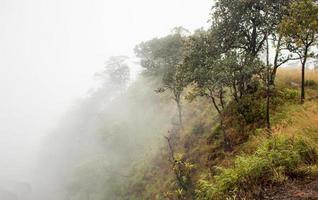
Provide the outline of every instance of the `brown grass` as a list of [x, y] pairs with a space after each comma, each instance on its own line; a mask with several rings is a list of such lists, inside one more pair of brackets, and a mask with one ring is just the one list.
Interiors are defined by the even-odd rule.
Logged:
[[[283, 84], [283, 85], [287, 84], [287, 86], [292, 86], [291, 83], [291, 82], [295, 83], [300, 84], [301, 78], [301, 71], [300, 69], [296, 69], [280, 68], [277, 72], [277, 84], [279, 85]], [[318, 70], [313, 70], [307, 69], [305, 73], [305, 79], [308, 80], [313, 80], [318, 83]]]
[[[297, 89], [298, 87], [300, 91], [301, 74], [301, 70], [299, 69], [282, 68], [278, 70], [277, 74], [276, 85], [280, 88], [292, 88]], [[305, 89], [306, 95], [306, 99], [310, 100], [313, 99], [317, 99], [318, 97], [318, 70], [308, 69], [307, 69], [305, 73], [305, 81], [309, 81], [312, 85], [314, 82], [314, 85], [306, 86]]]

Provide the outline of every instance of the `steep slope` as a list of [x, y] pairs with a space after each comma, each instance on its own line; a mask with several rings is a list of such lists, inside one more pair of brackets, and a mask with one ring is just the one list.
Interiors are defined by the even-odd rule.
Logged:
[[[279, 75], [277, 89], [271, 100], [271, 119], [272, 129], [270, 133], [264, 127], [264, 117], [255, 118], [264, 110], [265, 99], [262, 93], [253, 94], [247, 99], [248, 113], [253, 120], [247, 123], [236, 113], [237, 107], [233, 104], [229, 104], [226, 113], [226, 130], [232, 139], [233, 150], [229, 152], [223, 151], [223, 135], [218, 122], [218, 117], [208, 101], [202, 98], [190, 103], [185, 100], [184, 127], [174, 126], [166, 136], [166, 144], [154, 158], [136, 166], [127, 182], [125, 189], [120, 199], [250, 199], [317, 199], [317, 194], [315, 190], [317, 181], [318, 120], [318, 101], [315, 97], [318, 93], [315, 72], [310, 72], [311, 84], [307, 85], [308, 100], [304, 105], [299, 104], [299, 95], [296, 75], [288, 76]], [[298, 73], [294, 71], [288, 74]]]

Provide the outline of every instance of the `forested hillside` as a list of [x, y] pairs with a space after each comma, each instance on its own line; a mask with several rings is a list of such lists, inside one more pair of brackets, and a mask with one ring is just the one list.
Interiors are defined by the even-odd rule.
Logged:
[[[208, 30], [200, 29], [192, 33], [181, 27], [176, 27], [169, 35], [144, 42], [136, 46], [135, 51], [144, 70], [141, 76], [156, 78], [160, 81], [155, 91], [159, 96], [168, 95], [175, 104], [178, 123], [172, 125], [171, 129], [162, 136], [165, 142], [157, 154], [140, 162], [132, 169], [116, 199], [250, 199], [317, 199], [317, 140], [318, 136], [317, 117], [317, 73], [309, 63], [313, 63], [317, 57], [318, 23], [318, 6], [316, 1], [311, 0], [279, 1], [281, 0], [243, 1], [216, 0], [211, 12], [211, 26]], [[288, 68], [295, 63], [299, 66], [298, 70]]]
[[[135, 53], [142, 70], [136, 81], [130, 81], [130, 70], [125, 56], [111, 57], [106, 63], [105, 70], [97, 75], [101, 80], [101, 87], [79, 102], [60, 123], [47, 145], [51, 151], [43, 153], [40, 168], [46, 172], [37, 171], [40, 175], [35, 182], [42, 193], [33, 198], [44, 200], [47, 193], [55, 193], [61, 196], [52, 196], [53, 199], [90, 200], [146, 200], [165, 199], [169, 200], [256, 199], [318, 199], [318, 78], [317, 65], [318, 21], [318, 1], [312, 0], [215, 0], [210, 15], [210, 27], [206, 29], [202, 28], [192, 32], [182, 27], [175, 27], [169, 35], [142, 42], [135, 47]], [[41, 173], [51, 175], [41, 177]]]

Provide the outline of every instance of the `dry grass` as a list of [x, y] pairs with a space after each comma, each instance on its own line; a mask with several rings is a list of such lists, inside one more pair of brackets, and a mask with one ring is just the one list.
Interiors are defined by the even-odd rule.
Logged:
[[[276, 85], [280, 88], [292, 88], [296, 89], [299, 88], [300, 91], [301, 74], [301, 70], [299, 69], [292, 69], [282, 68], [278, 70], [277, 74]], [[306, 89], [305, 87], [306, 93], [306, 99], [309, 99], [318, 98], [318, 70], [308, 69], [307, 69], [305, 73]]]
[[[301, 71], [300, 69], [296, 69], [280, 68], [277, 73], [277, 84], [280, 85], [294, 86], [290, 83], [292, 82], [296, 84], [300, 84], [301, 78]], [[305, 79], [308, 80], [312, 80], [318, 83], [318, 70], [313, 70], [307, 69], [305, 73]]]
[[289, 105], [284, 106], [280, 112], [284, 112], [284, 118], [278, 123], [272, 126], [271, 135], [264, 129], [260, 129], [259, 132], [251, 136], [249, 141], [242, 146], [241, 150], [246, 153], [250, 153], [254, 151], [260, 144], [263, 141], [267, 138], [274, 135], [282, 135], [287, 136], [292, 138], [300, 136], [310, 142], [314, 147], [315, 145], [318, 151], [318, 100], [312, 101], [307, 101], [302, 106], [301, 104]]

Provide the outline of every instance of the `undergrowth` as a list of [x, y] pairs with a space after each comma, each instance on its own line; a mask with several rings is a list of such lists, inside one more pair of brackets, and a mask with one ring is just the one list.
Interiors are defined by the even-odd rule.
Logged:
[[[233, 102], [228, 104], [223, 115], [227, 133], [233, 145], [233, 152], [224, 152], [222, 146], [223, 134], [217, 119], [217, 115], [206, 100], [202, 98], [190, 103], [184, 101], [184, 128], [174, 132], [173, 147], [175, 155], [182, 155], [182, 164], [189, 164], [194, 167], [186, 173], [182, 165], [172, 164], [169, 160], [169, 152], [166, 145], [163, 145], [159, 154], [146, 164], [140, 164], [133, 173], [135, 175], [127, 181], [127, 192], [122, 199], [149, 199], [184, 200], [191, 199], [200, 200], [261, 199], [264, 194], [264, 188], [282, 185], [289, 181], [312, 176], [318, 173], [317, 161], [318, 139], [318, 103], [314, 97], [318, 95], [317, 85], [318, 81], [318, 73], [309, 72], [306, 89], [309, 100], [304, 104], [299, 103], [299, 89], [290, 84], [298, 83], [297, 74], [293, 71], [280, 71], [286, 74], [278, 76], [276, 89], [271, 92], [270, 105], [271, 123], [272, 127], [271, 134], [264, 128], [265, 120], [265, 104], [266, 96], [264, 91], [260, 90], [253, 94], [245, 96], [240, 108]], [[190, 193], [195, 190], [195, 197], [190, 198], [186, 191], [179, 187], [176, 176], [179, 172], [183, 182], [187, 183]]]
[[298, 173], [300, 173], [299, 168], [302, 164], [310, 165], [315, 162], [317, 155], [315, 150], [307, 141], [300, 137], [292, 138], [281, 135], [279, 136], [274, 136], [265, 140], [252, 155], [241, 155], [236, 158], [232, 167], [226, 168], [220, 168], [220, 173], [213, 177], [212, 181], [208, 181], [204, 179], [199, 180], [197, 194], [197, 198], [201, 200], [220, 199], [224, 199], [232, 197], [243, 197], [251, 199], [256, 196], [262, 195], [262, 186], [270, 184], [281, 183]]

